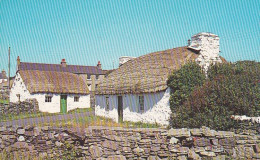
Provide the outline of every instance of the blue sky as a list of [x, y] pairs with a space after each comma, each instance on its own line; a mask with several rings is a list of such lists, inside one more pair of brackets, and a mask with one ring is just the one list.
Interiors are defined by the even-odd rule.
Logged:
[[29, 62], [52, 63], [60, 63], [61, 59], [65, 58], [69, 64], [90, 65], [95, 65], [100, 60], [104, 69], [111, 69], [118, 66], [118, 58], [121, 56], [138, 56], [153, 52], [187, 45], [187, 41], [192, 35], [203, 31], [215, 33], [220, 36], [220, 42], [221, 56], [225, 57], [228, 61], [247, 60], [253, 60], [260, 61], [260, 0], [145, 0], [36, 0], [0, 0], [0, 69], [7, 69], [8, 61], [8, 47], [11, 46], [11, 74], [15, 75], [16, 59], [19, 54], [21, 61]]

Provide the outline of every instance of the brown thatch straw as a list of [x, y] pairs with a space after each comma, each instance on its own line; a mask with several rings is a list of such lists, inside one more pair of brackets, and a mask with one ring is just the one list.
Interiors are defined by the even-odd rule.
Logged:
[[32, 70], [22, 70], [18, 72], [21, 76], [26, 86], [26, 87], [30, 93], [48, 93], [69, 94], [89, 94], [89, 92], [88, 88], [83, 79], [79, 76], [78, 75], [67, 72], [56, 72]]
[[175, 70], [179, 69], [183, 65], [190, 61], [195, 60], [198, 56], [198, 54], [191, 50], [186, 47], [180, 47], [178, 48], [170, 49], [168, 50], [151, 53], [131, 60], [122, 65], [121, 67], [115, 70], [111, 73], [101, 82], [99, 84], [96, 90], [96, 94], [115, 94], [136, 93], [134, 94], [141, 93], [146, 93], [162, 91], [167, 88], [167, 80], [169, 75]]

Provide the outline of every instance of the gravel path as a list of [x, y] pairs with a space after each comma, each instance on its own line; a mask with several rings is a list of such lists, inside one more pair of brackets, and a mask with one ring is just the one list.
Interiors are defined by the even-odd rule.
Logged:
[[45, 123], [61, 121], [63, 120], [67, 121], [73, 119], [77, 119], [81, 117], [91, 116], [94, 115], [94, 111], [90, 111], [92, 112], [76, 113], [74, 113], [62, 115], [47, 116], [43, 117], [28, 118], [17, 120], [8, 121], [4, 122], [0, 122], [0, 126], [11, 126], [9, 125], [15, 126], [13, 125], [22, 126], [33, 125], [41, 123]]

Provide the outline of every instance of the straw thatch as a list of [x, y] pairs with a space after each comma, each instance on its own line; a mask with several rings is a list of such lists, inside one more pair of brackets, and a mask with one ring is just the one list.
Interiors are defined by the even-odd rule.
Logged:
[[80, 76], [67, 72], [56, 72], [32, 70], [22, 70], [18, 72], [21, 76], [26, 86], [26, 87], [31, 94], [34, 93], [48, 93], [67, 94], [89, 94], [89, 90], [84, 81]]
[[151, 53], [137, 58], [129, 61], [124, 64], [120, 67], [108, 75], [98, 86], [96, 90], [96, 94], [111, 94], [140, 93], [146, 93], [162, 91], [167, 89], [167, 80], [169, 75], [175, 70], [179, 69], [183, 65], [190, 61], [194, 60], [199, 56], [196, 52], [191, 50], [186, 47], [181, 47], [177, 48], [167, 50]]

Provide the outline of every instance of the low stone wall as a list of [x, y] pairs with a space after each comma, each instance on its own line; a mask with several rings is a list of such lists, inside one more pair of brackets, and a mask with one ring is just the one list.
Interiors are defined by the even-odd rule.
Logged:
[[172, 129], [168, 130], [158, 129], [133, 129], [113, 128], [93, 127], [85, 129], [79, 129], [73, 130], [49, 127], [0, 127], [0, 152], [5, 153], [5, 157], [10, 159], [12, 154], [16, 153], [20, 156], [26, 153], [41, 158], [48, 157], [52, 159], [100, 159], [98, 160], [115, 159], [121, 160], [130, 159], [154, 160], [167, 159], [226, 159], [260, 159], [260, 135], [248, 135], [236, 134], [232, 132], [215, 131], [205, 127], [198, 129]]
[[16, 115], [24, 113], [34, 113], [39, 111], [39, 108], [38, 103], [36, 99], [29, 99], [23, 102], [17, 103], [10, 103], [10, 107], [8, 104], [0, 104], [0, 117], [4, 115], [13, 114], [11, 115]]

